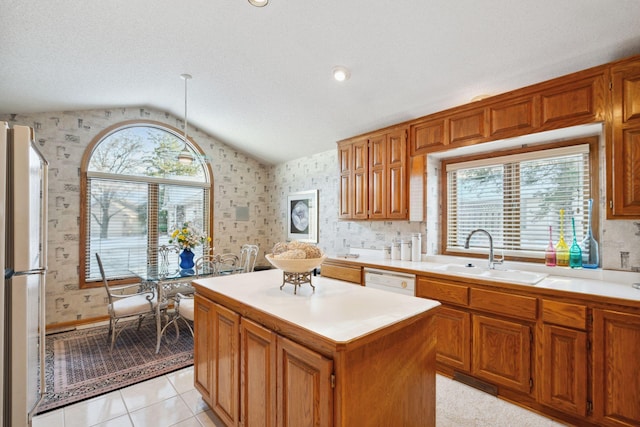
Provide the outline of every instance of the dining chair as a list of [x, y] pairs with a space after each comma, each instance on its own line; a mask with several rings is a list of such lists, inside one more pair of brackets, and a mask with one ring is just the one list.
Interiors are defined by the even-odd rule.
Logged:
[[228, 254], [222, 254], [216, 255], [215, 272], [216, 275], [225, 275], [241, 273], [242, 269], [240, 264], [240, 260], [238, 256], [234, 254], [226, 253]]
[[257, 245], [245, 244], [241, 246], [239, 261], [239, 265], [242, 269], [242, 272], [245, 273], [254, 271], [255, 265], [257, 258], [259, 250], [259, 246]]
[[112, 350], [119, 334], [127, 327], [129, 322], [125, 322], [124, 326], [118, 330], [116, 330], [119, 320], [135, 317], [138, 317], [138, 331], [145, 316], [151, 315], [156, 317], [156, 328], [157, 338], [160, 338], [161, 324], [161, 318], [160, 313], [163, 308], [162, 304], [158, 304], [158, 296], [156, 288], [142, 288], [140, 283], [115, 287], [109, 285], [100, 256], [96, 253], [96, 258], [105, 289], [108, 297], [109, 328], [108, 337], [111, 341], [110, 350]]
[[215, 273], [216, 269], [216, 263], [217, 255], [205, 255], [196, 259], [195, 264], [195, 277], [199, 277], [205, 275], [211, 275]]

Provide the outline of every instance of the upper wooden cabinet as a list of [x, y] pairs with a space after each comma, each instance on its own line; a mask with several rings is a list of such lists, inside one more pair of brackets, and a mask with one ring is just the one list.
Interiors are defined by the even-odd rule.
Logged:
[[640, 218], [640, 58], [615, 65], [611, 68], [612, 78], [612, 104], [613, 108], [611, 140], [607, 147], [608, 157], [608, 179], [607, 192], [608, 206], [607, 215], [609, 219], [618, 218], [625, 219]]
[[338, 142], [338, 152], [340, 171], [340, 197], [339, 218], [344, 219], [408, 219], [408, 182], [407, 127], [401, 127]]
[[409, 122], [410, 136], [409, 146], [411, 156], [421, 155], [456, 147], [523, 135], [531, 133], [606, 120], [608, 110], [607, 67], [602, 66], [562, 77], [427, 116]]

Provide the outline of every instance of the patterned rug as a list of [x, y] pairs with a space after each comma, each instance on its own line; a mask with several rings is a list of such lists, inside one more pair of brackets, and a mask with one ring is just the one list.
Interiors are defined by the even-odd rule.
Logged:
[[[106, 393], [189, 366], [193, 364], [193, 339], [187, 327], [181, 321], [179, 340], [174, 343], [175, 331], [173, 327], [168, 328], [163, 338], [159, 353], [155, 353], [156, 339], [155, 322], [152, 318], [143, 322], [138, 332], [135, 321], [129, 322], [129, 326], [120, 333], [112, 352], [107, 341], [108, 325], [48, 335], [46, 339], [46, 380], [47, 392], [35, 411], [41, 413]], [[125, 324], [121, 323], [119, 329]]]

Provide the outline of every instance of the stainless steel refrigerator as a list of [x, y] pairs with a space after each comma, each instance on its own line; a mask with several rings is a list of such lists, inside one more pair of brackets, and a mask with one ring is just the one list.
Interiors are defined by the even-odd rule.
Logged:
[[47, 252], [47, 180], [48, 164], [35, 145], [33, 129], [23, 126], [14, 126], [10, 129], [6, 122], [0, 122], [0, 242], [0, 263], [4, 272], [3, 286], [0, 290], [0, 340], [2, 347], [0, 354], [0, 400], [1, 404], [0, 426], [22, 427], [30, 425], [33, 411], [44, 391], [44, 352], [45, 324], [44, 307]]

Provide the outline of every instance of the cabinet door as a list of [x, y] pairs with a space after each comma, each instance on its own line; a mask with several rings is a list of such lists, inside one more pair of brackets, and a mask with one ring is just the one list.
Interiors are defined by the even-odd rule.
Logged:
[[593, 343], [592, 347], [593, 357], [593, 406], [594, 415], [601, 425], [612, 426], [640, 426], [640, 358], [638, 354], [640, 347], [640, 315], [630, 314], [606, 310], [593, 309]]
[[353, 160], [352, 191], [353, 204], [352, 219], [367, 219], [368, 215], [368, 200], [369, 196], [368, 189], [368, 142], [367, 139], [353, 142]]
[[613, 132], [611, 146], [609, 150], [608, 174], [611, 184], [608, 188], [609, 218], [640, 218], [640, 61], [636, 60], [635, 62], [612, 67]]
[[435, 315], [435, 319], [437, 335], [436, 354], [436, 361], [462, 371], [469, 372], [471, 367], [471, 325], [470, 314], [467, 312], [448, 307], [441, 307]]
[[387, 182], [385, 187], [387, 192], [386, 209], [386, 218], [393, 219], [408, 219], [408, 213], [407, 160], [407, 130], [403, 128], [387, 134], [386, 143], [386, 174]]
[[194, 383], [195, 387], [201, 394], [205, 402], [211, 407], [213, 407], [213, 401], [212, 394], [213, 390], [212, 379], [212, 367], [210, 362], [213, 358], [214, 351], [213, 340], [213, 336], [208, 332], [213, 330], [214, 308], [214, 303], [199, 295], [195, 295], [194, 306]]
[[224, 422], [227, 427], [237, 426], [239, 419], [239, 334], [240, 316], [234, 312], [214, 303], [213, 320], [213, 328], [208, 331], [213, 337], [213, 355], [211, 359], [212, 367], [212, 409]]
[[472, 315], [473, 338], [472, 343], [473, 353], [472, 373], [480, 378], [486, 379], [494, 383], [499, 384], [527, 393], [531, 391], [531, 327], [524, 324], [477, 315]]
[[351, 218], [353, 209], [353, 183], [352, 179], [353, 157], [353, 145], [350, 143], [344, 143], [342, 142], [338, 144], [338, 158], [340, 178], [339, 218], [343, 219], [347, 219]]
[[285, 338], [278, 336], [277, 341], [277, 365], [278, 369], [277, 380], [277, 404], [278, 408], [277, 419], [279, 427], [326, 427], [333, 425], [333, 390], [331, 386], [331, 377], [333, 370], [333, 362], [310, 350]]
[[410, 154], [412, 157], [444, 149], [448, 142], [448, 134], [445, 134], [445, 118], [418, 121], [410, 126], [411, 139]]
[[387, 212], [387, 176], [386, 172], [387, 162], [387, 141], [386, 134], [382, 134], [369, 139], [369, 217], [372, 219], [382, 219], [386, 218]]
[[545, 324], [542, 327], [542, 336], [538, 342], [541, 358], [541, 365], [539, 371], [540, 399], [542, 403], [565, 412], [581, 416], [586, 416], [587, 406], [587, 336], [586, 332]]
[[276, 334], [269, 330], [243, 317], [240, 326], [241, 346], [240, 379], [240, 426], [247, 427], [261, 426], [276, 427]]

